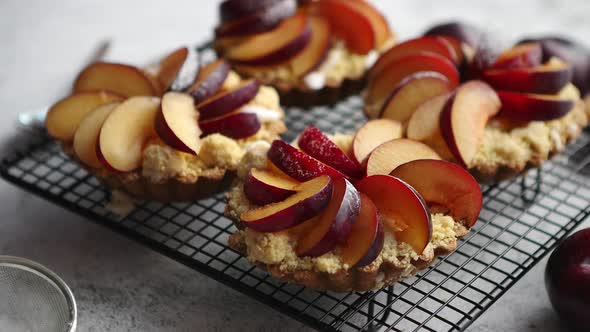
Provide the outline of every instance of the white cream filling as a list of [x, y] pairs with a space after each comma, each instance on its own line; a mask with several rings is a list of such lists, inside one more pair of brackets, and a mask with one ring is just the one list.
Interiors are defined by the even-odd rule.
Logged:
[[260, 122], [265, 123], [277, 121], [281, 121], [281, 114], [274, 110], [255, 105], [247, 105], [242, 107], [241, 111], [245, 113], [249, 113], [256, 114]]
[[365, 62], [365, 67], [366, 69], [370, 69], [376, 63], [380, 56], [378, 52], [374, 50], [372, 50], [366, 55]]
[[[311, 72], [304, 77], [303, 80], [306, 86], [313, 90], [319, 90], [325, 87], [328, 73], [341, 61], [344, 56], [344, 51], [339, 48], [334, 48], [329, 53], [325, 61], [321, 64], [319, 68]], [[364, 62], [364, 68], [369, 69], [375, 64], [379, 57], [379, 52], [375, 50], [371, 50], [365, 57]]]
[[340, 49], [334, 49], [329, 52], [327, 59], [320, 66], [317, 70], [311, 72], [304, 77], [304, 81], [307, 86], [313, 90], [319, 90], [325, 87], [326, 83], [326, 73], [343, 58], [343, 51]]
[[326, 77], [325, 73], [317, 71], [314, 71], [305, 76], [304, 79], [306, 86], [313, 90], [319, 90], [325, 87], [326, 83]]

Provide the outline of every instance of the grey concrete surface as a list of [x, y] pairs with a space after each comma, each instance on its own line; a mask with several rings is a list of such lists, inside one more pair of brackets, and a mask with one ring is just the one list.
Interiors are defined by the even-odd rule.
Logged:
[[[79, 331], [295, 331], [308, 330], [295, 321], [214, 281], [113, 233], [0, 181], [0, 253], [26, 257], [46, 265], [63, 277], [73, 289], [79, 305]], [[108, 37], [115, 41], [108, 58], [127, 62], [141, 63], [179, 45], [194, 43], [209, 38], [216, 20], [216, 1], [200, 0], [138, 1], [91, 0], [85, 1], [1, 0], [0, 8], [0, 139], [4, 140], [14, 132], [14, 119], [19, 112], [45, 106], [66, 93], [75, 74], [98, 39]], [[544, 32], [561, 32], [585, 41], [590, 30], [590, 2], [583, 0], [561, 1], [557, 0], [433, 1], [422, 0], [403, 1], [374, 1], [386, 14], [402, 39], [414, 36], [434, 22], [451, 18], [461, 18], [485, 27], [499, 36], [499, 40], [507, 42], [525, 33]], [[531, 271], [470, 327], [469, 331], [559, 331], [563, 330], [550, 307], [543, 285], [544, 260]]]

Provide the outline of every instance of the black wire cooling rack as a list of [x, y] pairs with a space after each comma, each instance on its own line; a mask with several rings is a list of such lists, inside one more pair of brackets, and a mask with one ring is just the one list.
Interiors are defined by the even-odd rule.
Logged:
[[[438, 259], [430, 268], [394, 286], [374, 292], [358, 293], [320, 292], [278, 281], [259, 269], [228, 247], [227, 238], [236, 229], [223, 214], [225, 204], [222, 194], [190, 204], [164, 204], [140, 201], [129, 216], [121, 220], [103, 207], [109, 195], [92, 176], [62, 154], [58, 145], [43, 134], [26, 133], [15, 139], [19, 144], [6, 143], [0, 166], [0, 175], [9, 182], [139, 242], [200, 272], [264, 303], [318, 330], [337, 331], [439, 331], [464, 330], [546, 254], [569, 232], [590, 214], [590, 133], [584, 132], [578, 140], [541, 168], [517, 179], [482, 188], [484, 193], [484, 206], [478, 222], [450, 256]], [[289, 140], [311, 123], [323, 130], [348, 132], [365, 122], [361, 109], [361, 99], [353, 97], [333, 108], [289, 109], [287, 122], [290, 129], [285, 138]], [[24, 147], [15, 151], [14, 146]]]

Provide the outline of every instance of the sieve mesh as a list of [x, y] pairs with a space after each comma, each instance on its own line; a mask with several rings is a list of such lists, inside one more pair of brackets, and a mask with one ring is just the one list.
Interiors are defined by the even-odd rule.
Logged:
[[46, 269], [31, 262], [23, 263], [8, 262], [0, 261], [0, 324], [3, 332], [65, 332], [74, 330], [76, 317], [75, 305], [71, 293], [62, 281]]

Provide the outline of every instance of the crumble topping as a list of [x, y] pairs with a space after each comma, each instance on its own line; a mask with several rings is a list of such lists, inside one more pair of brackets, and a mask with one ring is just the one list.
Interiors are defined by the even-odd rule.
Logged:
[[235, 72], [234, 71], [230, 71], [227, 76], [221, 87], [221, 90], [230, 90], [239, 86], [241, 79], [239, 75]]
[[270, 143], [263, 141], [256, 141], [248, 146], [245, 154], [241, 162], [238, 167], [237, 174], [240, 179], [245, 179], [248, 174], [252, 168], [265, 168], [266, 166], [267, 160], [266, 156], [268, 151], [270, 148]]
[[360, 55], [348, 52], [343, 42], [335, 42], [333, 47], [328, 53], [323, 63], [315, 70], [304, 77], [303, 81], [311, 90], [319, 90], [327, 86], [337, 86], [345, 79], [359, 79], [369, 67], [367, 64], [374, 59], [375, 52], [371, 52], [366, 55]]
[[162, 183], [171, 178], [180, 178], [194, 180], [203, 172], [206, 166], [202, 160], [189, 154], [172, 149], [159, 140], [154, 140], [144, 149], [142, 169], [142, 175], [154, 183]]
[[[432, 238], [431, 242], [438, 247], [446, 247], [450, 245], [449, 241], [455, 241], [454, 237], [457, 235], [455, 227], [457, 226], [453, 218], [449, 216], [441, 214], [436, 214], [432, 216], [433, 222], [433, 227]], [[433, 221], [436, 219], [436, 222]]]
[[202, 146], [198, 155], [208, 167], [218, 167], [232, 169], [236, 168], [244, 153], [244, 149], [241, 148], [236, 141], [227, 137], [218, 134], [214, 134], [204, 138], [202, 141]]
[[280, 98], [278, 92], [274, 88], [267, 86], [260, 86], [258, 93], [254, 99], [250, 104], [251, 105], [259, 106], [267, 109], [271, 109], [275, 110], [280, 108]]

